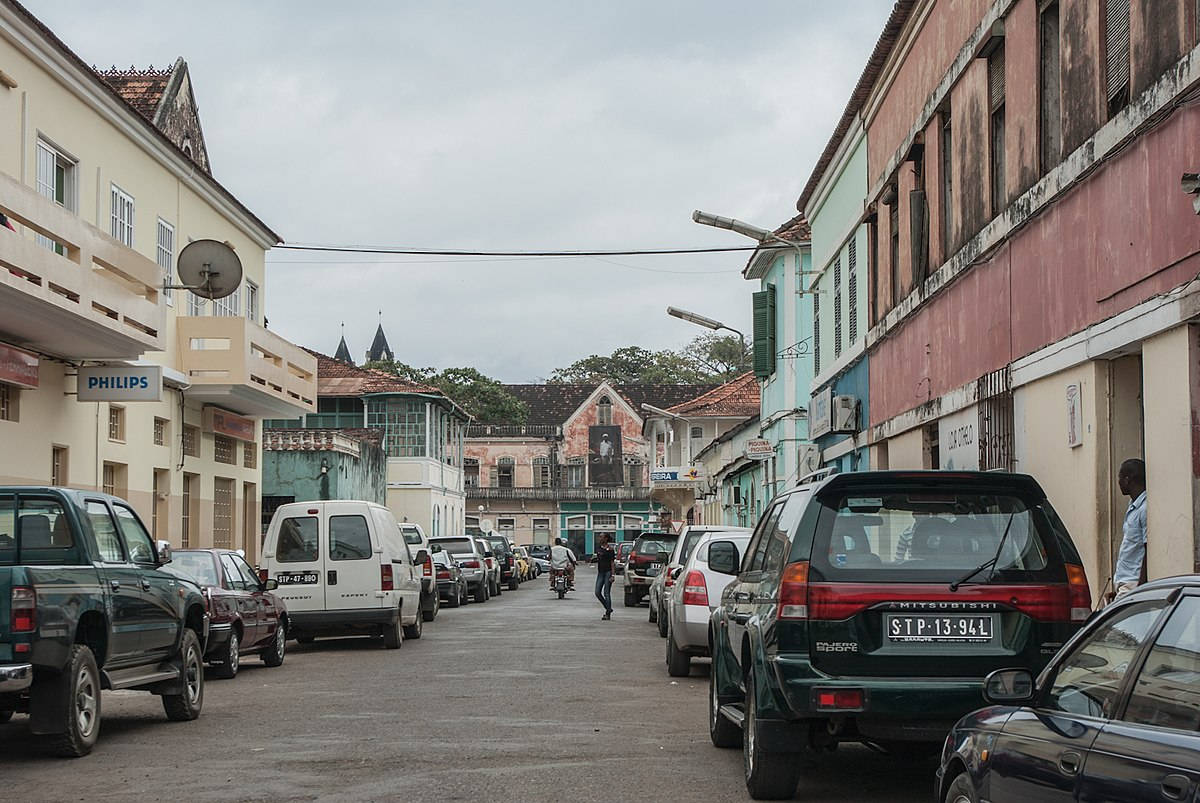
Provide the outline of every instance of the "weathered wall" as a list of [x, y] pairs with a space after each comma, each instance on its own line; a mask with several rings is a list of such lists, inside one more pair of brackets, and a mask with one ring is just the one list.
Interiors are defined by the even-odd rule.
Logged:
[[1039, 177], [1038, 125], [1039, 37], [1038, 33], [1037, 0], [1018, 0], [1005, 20], [1005, 99], [1006, 183], [1009, 198], [1016, 198], [1035, 183]]
[[951, 91], [954, 196], [953, 203], [953, 236], [951, 240], [951, 251], [957, 251], [962, 244], [981, 229], [988, 218], [989, 138], [989, 115], [986, 60], [975, 59]]
[[922, 431], [918, 428], [893, 437], [887, 441], [888, 451], [888, 468], [894, 470], [901, 470], [906, 469], [915, 470], [924, 468], [924, 443]]
[[1189, 36], [1188, 3], [1175, 0], [1133, 0], [1130, 4], [1131, 68], [1131, 82], [1132, 96], [1136, 96], [1151, 84], [1177, 61], [1194, 43]]
[[1091, 0], [1060, 0], [1062, 111], [1062, 145], [1064, 157], [1073, 151], [1092, 135], [1107, 118], [1100, 58], [1099, 4]]
[[[264, 451], [263, 456], [263, 494], [269, 496], [292, 496], [297, 501], [311, 501], [332, 499], [372, 501], [383, 505], [386, 501], [386, 459], [381, 449], [363, 441], [360, 445], [360, 458], [334, 451]], [[321, 474], [322, 460], [327, 463], [327, 473]]]

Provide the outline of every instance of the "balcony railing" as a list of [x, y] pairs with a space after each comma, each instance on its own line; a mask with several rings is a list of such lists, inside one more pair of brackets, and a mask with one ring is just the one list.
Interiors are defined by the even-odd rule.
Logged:
[[503, 501], [646, 501], [650, 499], [650, 488], [608, 487], [575, 488], [519, 487], [513, 488], [491, 487], [473, 487], [467, 486], [466, 492], [469, 499]]
[[561, 426], [555, 425], [501, 425], [473, 424], [468, 427], [467, 438], [508, 437], [533, 437], [540, 438], [559, 437], [563, 434]]
[[263, 432], [262, 447], [264, 451], [331, 451], [359, 457], [361, 453], [361, 442], [339, 431], [324, 429], [268, 429]]
[[177, 318], [179, 364], [192, 386], [188, 393], [188, 398], [222, 406], [246, 415], [279, 418], [290, 418], [315, 411], [317, 362], [315, 357], [287, 340], [243, 317], [236, 316], [184, 317]]
[[41, 240], [0, 228], [0, 338], [49, 354], [74, 359], [129, 359], [164, 348], [163, 333], [164, 308], [161, 296], [162, 271], [154, 261], [129, 248], [60, 205], [9, 176], [0, 173], [0, 210], [13, 222], [47, 239]]

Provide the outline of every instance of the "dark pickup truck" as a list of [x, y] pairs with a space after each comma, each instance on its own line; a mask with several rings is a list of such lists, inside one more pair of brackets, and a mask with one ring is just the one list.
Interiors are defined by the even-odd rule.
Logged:
[[126, 501], [104, 494], [59, 488], [0, 486], [0, 724], [17, 712], [29, 714], [31, 731], [49, 736], [53, 751], [65, 756], [81, 756], [90, 752], [99, 735], [102, 689], [144, 690], [160, 696], [169, 720], [195, 720], [203, 703], [203, 655], [209, 619], [198, 586], [157, 569], [169, 556], [169, 548], [160, 556], [149, 533]]

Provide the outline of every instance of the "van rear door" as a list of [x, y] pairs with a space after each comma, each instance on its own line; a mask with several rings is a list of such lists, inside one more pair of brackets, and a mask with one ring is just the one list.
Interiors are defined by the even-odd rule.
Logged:
[[[290, 611], [317, 611], [325, 609], [325, 565], [320, 538], [322, 504], [287, 505], [278, 510], [272, 523], [274, 557], [264, 554], [264, 559], [268, 559], [271, 577], [279, 583], [277, 593]], [[268, 548], [272, 545], [269, 537]]]
[[377, 608], [387, 605], [387, 595], [382, 589], [381, 559], [383, 550], [380, 535], [374, 531], [369, 508], [365, 503], [345, 502], [331, 502], [325, 504], [325, 605], [327, 610], [347, 610]]

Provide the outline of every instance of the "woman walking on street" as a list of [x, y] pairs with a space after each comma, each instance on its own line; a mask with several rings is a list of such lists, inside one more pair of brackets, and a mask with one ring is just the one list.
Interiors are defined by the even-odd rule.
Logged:
[[613, 567], [615, 552], [607, 535], [599, 535], [596, 552], [597, 574], [595, 589], [595, 596], [606, 609], [601, 620], [610, 620], [612, 612], [611, 595], [611, 586], [614, 580]]

